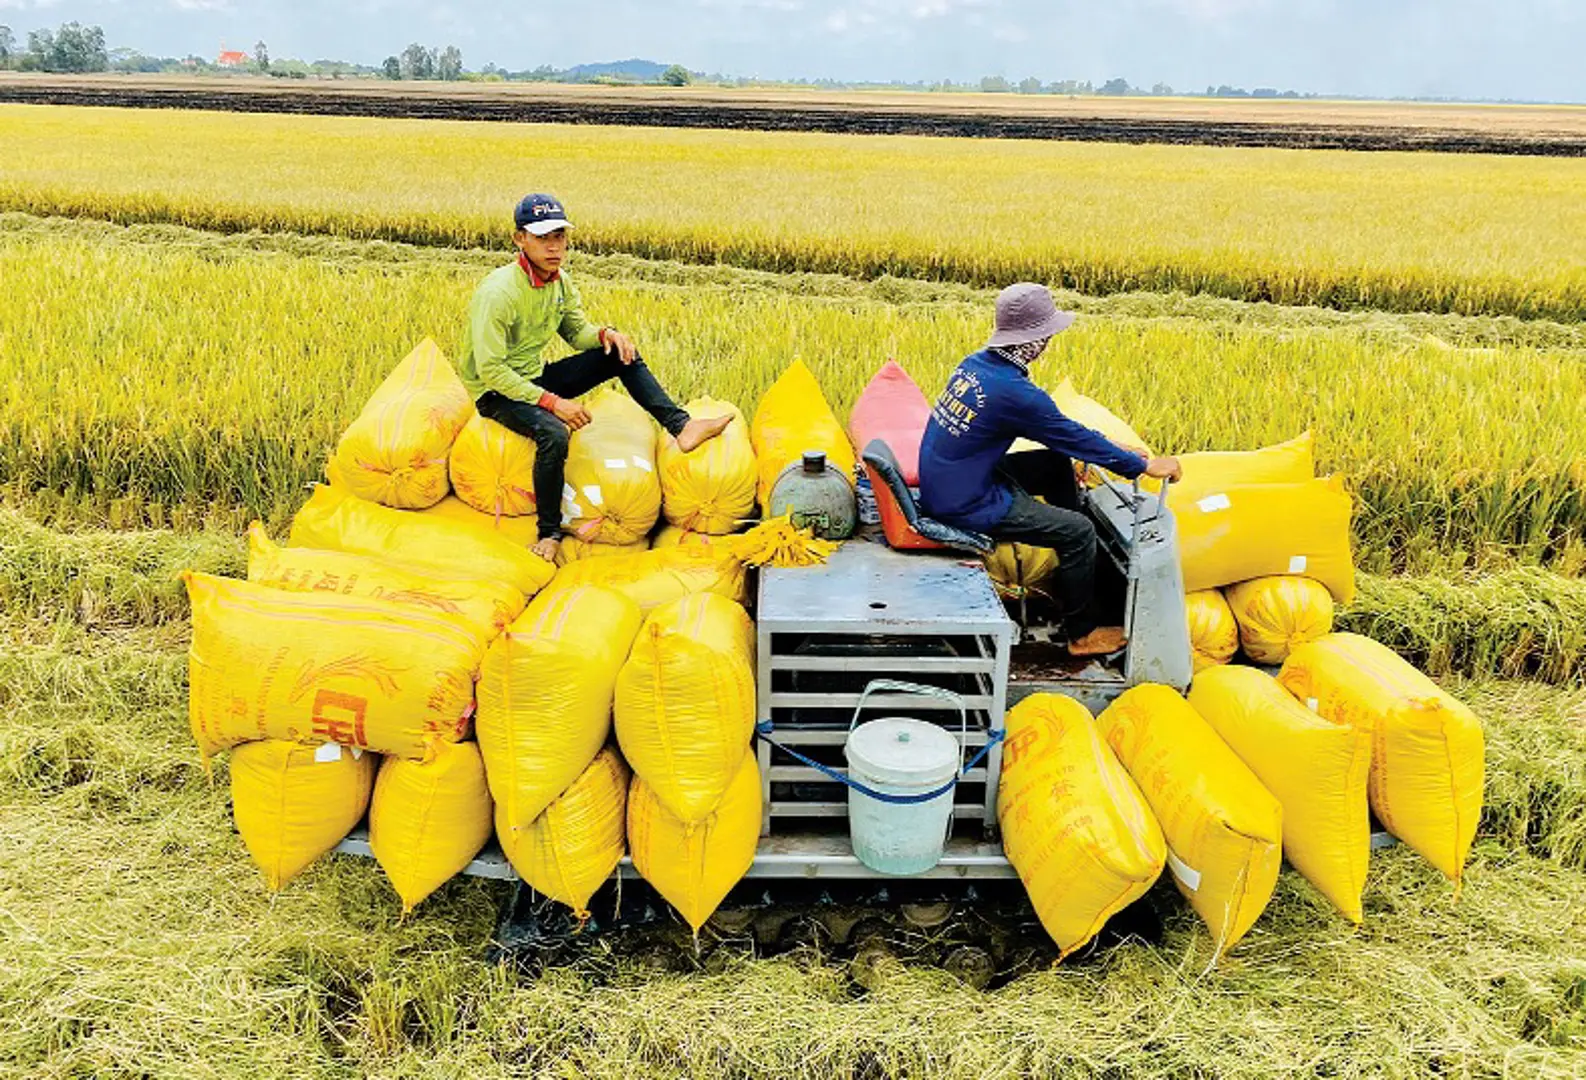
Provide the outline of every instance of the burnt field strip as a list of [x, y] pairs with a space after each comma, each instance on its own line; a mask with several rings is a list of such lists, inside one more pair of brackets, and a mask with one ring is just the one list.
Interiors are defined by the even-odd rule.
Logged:
[[148, 80], [68, 77], [0, 79], [0, 102], [531, 123], [553, 123], [867, 134], [1374, 151], [1410, 151], [1586, 157], [1586, 124], [1579, 121], [1527, 130], [1514, 125], [1440, 122], [1447, 114], [1435, 111], [1419, 117], [1412, 107], [1388, 108], [1369, 120], [1364, 109], [1313, 109], [1306, 103], [1286, 109], [1250, 109], [1242, 103], [1209, 103], [1203, 108], [1154, 111], [1146, 100], [1097, 107], [1088, 115], [1062, 100], [1052, 109], [963, 103], [966, 95], [944, 95], [940, 104], [923, 95], [849, 95], [840, 98], [802, 93], [672, 95], [637, 89], [468, 86], [293, 86], [270, 80]]

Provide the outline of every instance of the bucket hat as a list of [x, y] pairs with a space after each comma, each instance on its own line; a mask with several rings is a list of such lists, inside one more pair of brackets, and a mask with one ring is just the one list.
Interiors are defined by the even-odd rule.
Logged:
[[987, 346], [1014, 346], [1046, 339], [1069, 327], [1075, 319], [1074, 313], [1058, 310], [1047, 286], [1034, 283], [1022, 282], [1007, 286], [997, 296], [995, 311], [995, 330]]

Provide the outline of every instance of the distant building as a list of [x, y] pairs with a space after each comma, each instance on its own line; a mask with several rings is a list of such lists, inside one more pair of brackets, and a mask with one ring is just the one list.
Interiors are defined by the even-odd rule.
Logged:
[[227, 50], [223, 49], [218, 53], [217, 66], [228, 68], [239, 68], [247, 65], [249, 58], [245, 52]]

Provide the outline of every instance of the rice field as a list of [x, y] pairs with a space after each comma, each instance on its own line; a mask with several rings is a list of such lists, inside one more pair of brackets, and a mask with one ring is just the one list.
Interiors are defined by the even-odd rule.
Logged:
[[[0, 275], [12, 284], [0, 301], [0, 344], [9, 388], [0, 402], [0, 487], [52, 520], [191, 526], [208, 520], [238, 528], [254, 515], [279, 526], [301, 502], [303, 487], [321, 476], [327, 450], [389, 367], [424, 335], [455, 351], [463, 306], [476, 279], [502, 257], [488, 252], [443, 252], [307, 238], [218, 235], [168, 227], [128, 228], [7, 215], [0, 223]], [[1203, 300], [1183, 308], [1126, 296], [1077, 303], [1087, 314], [1036, 371], [1049, 387], [1064, 377], [1123, 414], [1162, 452], [1248, 448], [1315, 431], [1323, 470], [1345, 472], [1357, 494], [1361, 566], [1379, 572], [1481, 567], [1518, 562], [1576, 574], [1586, 563], [1586, 336], [1578, 326], [1453, 317], [1438, 319], [1330, 313]], [[815, 370], [841, 418], [881, 360], [895, 355], [933, 396], [956, 362], [988, 333], [990, 293], [961, 287], [935, 295], [902, 281], [861, 290], [819, 278], [772, 286], [751, 275], [629, 260], [593, 259], [578, 274], [590, 311], [631, 331], [679, 401], [707, 391], [749, 411], [787, 363], [800, 356]]]
[[[1586, 1071], [1586, 276], [1586, 162], [1403, 156], [464, 124], [0, 107], [0, 661], [0, 1077], [153, 1076], [806, 1077], [1579, 1076]], [[837, 959], [809, 946], [772, 960], [722, 952], [679, 974], [615, 952], [535, 977], [485, 959], [505, 885], [456, 879], [408, 918], [374, 863], [334, 855], [272, 898], [232, 828], [224, 764], [206, 781], [186, 728], [187, 605], [178, 570], [239, 574], [250, 517], [280, 530], [374, 384], [423, 335], [454, 353], [469, 290], [505, 256], [498, 218], [524, 185], [555, 189], [580, 217], [573, 268], [592, 315], [627, 329], [680, 400], [705, 391], [748, 409], [795, 356], [812, 366], [841, 418], [881, 360], [896, 356], [932, 395], [954, 363], [986, 338], [995, 286], [1016, 275], [1052, 281], [1082, 318], [1035, 371], [1049, 388], [1065, 377], [1127, 418], [1161, 451], [1246, 448], [1314, 430], [1322, 469], [1346, 473], [1355, 494], [1360, 593], [1339, 624], [1389, 643], [1475, 708], [1487, 727], [1486, 804], [1462, 895], [1402, 846], [1373, 855], [1363, 927], [1351, 928], [1291, 869], [1252, 935], [1214, 968], [1208, 932], [1164, 883], [1143, 901], [1164, 923], [1161, 941], [1130, 940], [982, 993], [932, 969], [897, 966], [860, 991]], [[984, 201], [982, 223], [950, 233], [935, 227], [943, 177]]]
[[509, 207], [528, 189], [549, 189], [568, 201], [584, 250], [773, 270], [914, 277], [988, 285], [1025, 277], [1093, 294], [1172, 290], [1278, 303], [1580, 320], [1586, 313], [1586, 162], [1578, 159], [1093, 144], [341, 118], [0, 105], [0, 209], [235, 231], [255, 228], [466, 247], [498, 244]]

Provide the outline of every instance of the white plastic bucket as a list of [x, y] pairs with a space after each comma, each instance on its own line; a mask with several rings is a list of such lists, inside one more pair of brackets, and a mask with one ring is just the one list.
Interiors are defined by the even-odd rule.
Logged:
[[[883, 795], [919, 796], [947, 786], [937, 797], [915, 802], [891, 804], [850, 786], [848, 796], [850, 835], [853, 852], [864, 865], [882, 874], [911, 875], [928, 871], [940, 861], [952, 821], [954, 787], [948, 786], [961, 768], [963, 744], [940, 725], [905, 717], [885, 717], [851, 728], [845, 747], [849, 778]], [[956, 695], [910, 684], [885, 684], [878, 681], [865, 690], [887, 689], [929, 692], [957, 700]]]

